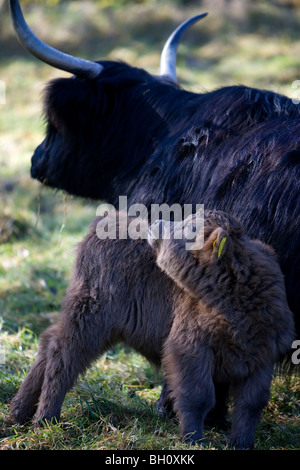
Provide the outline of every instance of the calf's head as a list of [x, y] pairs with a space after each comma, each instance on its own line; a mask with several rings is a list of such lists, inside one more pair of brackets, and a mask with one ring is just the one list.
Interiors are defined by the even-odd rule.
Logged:
[[[251, 276], [253, 266], [259, 266], [262, 258], [264, 266], [263, 270], [278, 273], [279, 269], [272, 249], [259, 241], [250, 240], [245, 234], [239, 222], [231, 216], [221, 211], [215, 211], [205, 210], [202, 227], [197, 230], [197, 214], [193, 215], [181, 222], [167, 222], [160, 220], [149, 226], [148, 241], [155, 253], [157, 265], [176, 283], [197, 298], [202, 296], [201, 292], [210, 286], [210, 290], [218, 290], [217, 281], [223, 280], [222, 288], [226, 289], [226, 284], [231, 288], [235, 283], [245, 284]], [[190, 243], [190, 232], [194, 233], [194, 243]], [[187, 232], [189, 236], [189, 244], [187, 244]], [[171, 230], [166, 224], [170, 224]]]

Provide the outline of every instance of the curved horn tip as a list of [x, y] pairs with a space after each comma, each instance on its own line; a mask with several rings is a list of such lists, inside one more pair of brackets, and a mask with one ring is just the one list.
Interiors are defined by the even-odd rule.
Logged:
[[192, 25], [208, 15], [208, 12], [196, 15], [180, 24], [172, 33], [169, 37], [165, 44], [161, 54], [160, 69], [160, 75], [166, 77], [177, 84], [176, 65], [177, 51], [180, 40], [183, 33]]
[[90, 79], [96, 78], [104, 68], [98, 63], [74, 57], [58, 50], [41, 41], [32, 31], [27, 24], [25, 20], [18, 0], [9, 0], [10, 13], [15, 31], [20, 42], [25, 49], [40, 60], [54, 67], [76, 75], [83, 78]]

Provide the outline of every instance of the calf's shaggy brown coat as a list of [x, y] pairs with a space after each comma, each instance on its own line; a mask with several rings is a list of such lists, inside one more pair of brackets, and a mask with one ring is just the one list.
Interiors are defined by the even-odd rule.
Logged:
[[[211, 409], [211, 416], [222, 422], [226, 410], [225, 398], [230, 384], [234, 400], [231, 441], [236, 448], [248, 448], [253, 446], [255, 430], [262, 410], [267, 403], [274, 363], [289, 350], [293, 337], [293, 317], [287, 304], [283, 278], [272, 249], [257, 241], [248, 240], [236, 220], [222, 213], [205, 211], [205, 242], [200, 250], [186, 251], [184, 240], [133, 240], [129, 239], [99, 240], [95, 230], [100, 217], [92, 223], [89, 233], [79, 246], [72, 279], [65, 298], [60, 319], [42, 334], [37, 358], [12, 403], [11, 415], [15, 421], [23, 423], [33, 416], [37, 425], [43, 420], [59, 419], [61, 408], [65, 395], [80, 374], [98, 357], [114, 344], [123, 341], [158, 366], [162, 363], [165, 370], [166, 379], [160, 403], [166, 406], [171, 403], [180, 423], [180, 435], [195, 442], [202, 438], [203, 422]], [[225, 237], [226, 241], [221, 254], [218, 246]], [[176, 231], [183, 226], [176, 221]]]

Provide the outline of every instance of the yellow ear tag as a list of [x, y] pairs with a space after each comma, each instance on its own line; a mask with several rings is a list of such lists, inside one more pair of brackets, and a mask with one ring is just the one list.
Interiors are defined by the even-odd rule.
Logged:
[[218, 259], [221, 256], [225, 243], [227, 239], [226, 237], [223, 237], [220, 243], [218, 251]]
[[217, 241], [217, 238], [213, 243], [212, 247], [213, 245], [213, 249], [214, 249]]

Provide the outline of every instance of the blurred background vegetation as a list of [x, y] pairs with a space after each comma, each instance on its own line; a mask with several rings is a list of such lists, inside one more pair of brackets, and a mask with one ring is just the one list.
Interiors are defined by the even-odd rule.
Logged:
[[[23, 378], [36, 353], [37, 337], [56, 317], [69, 280], [75, 253], [74, 248], [84, 235], [90, 222], [95, 215], [98, 203], [79, 199], [45, 188], [30, 178], [30, 159], [35, 148], [43, 139], [45, 127], [42, 112], [43, 90], [48, 80], [67, 75], [40, 62], [25, 52], [16, 39], [9, 17], [7, 0], [0, 0], [0, 85], [5, 87], [5, 104], [0, 100], [0, 447], [7, 448], [152, 448], [186, 448], [178, 442], [176, 424], [161, 424], [153, 411], [154, 400], [159, 394], [161, 381], [144, 360], [134, 353], [118, 348], [109, 352], [87, 375], [88, 388], [82, 383], [69, 395], [62, 419], [69, 420], [75, 416], [70, 432], [66, 434], [57, 428], [36, 433], [22, 427], [8, 427], [5, 423], [9, 402]], [[96, 1], [84, 0], [21, 0], [28, 23], [41, 39], [66, 52], [93, 60], [107, 59], [124, 61], [158, 74], [161, 49], [169, 34], [180, 22], [197, 13], [208, 11], [209, 16], [196, 25], [183, 37], [178, 56], [178, 74], [180, 82], [185, 88], [199, 92], [226, 85], [239, 84], [270, 89], [295, 98], [300, 97], [296, 80], [300, 79], [300, 0], [100, 0]], [[299, 381], [281, 378], [274, 384], [272, 399], [258, 434], [259, 448], [300, 448], [299, 411]], [[226, 448], [226, 438], [211, 434], [209, 448]], [[140, 400], [132, 406], [133, 397]]]

